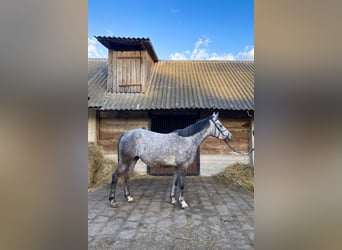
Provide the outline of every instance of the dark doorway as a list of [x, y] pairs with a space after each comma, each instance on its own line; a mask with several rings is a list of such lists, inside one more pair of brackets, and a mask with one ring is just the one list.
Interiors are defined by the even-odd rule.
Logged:
[[[197, 120], [196, 115], [156, 115], [151, 117], [151, 131], [162, 133], [168, 133], [174, 131], [174, 130], [183, 128], [196, 122]], [[147, 166], [147, 173], [151, 175], [158, 176], [173, 175], [174, 171], [174, 167], [151, 167]], [[193, 163], [188, 167], [187, 171], [187, 175], [200, 175], [199, 153], [199, 149]]]

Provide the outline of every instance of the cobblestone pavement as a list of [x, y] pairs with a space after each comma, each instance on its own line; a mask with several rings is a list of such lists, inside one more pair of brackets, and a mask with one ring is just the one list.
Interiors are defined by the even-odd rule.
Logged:
[[131, 181], [131, 191], [136, 203], [127, 203], [123, 195], [123, 186], [117, 185], [117, 202], [121, 205], [117, 208], [111, 208], [108, 203], [109, 185], [88, 193], [88, 249], [222, 249], [254, 249], [254, 217], [253, 213], [254, 205], [253, 193], [232, 190], [225, 185], [217, 182], [213, 177], [186, 177], [185, 198], [189, 205], [190, 209], [186, 211], [177, 206], [170, 205], [170, 197], [172, 177], [140, 177]]

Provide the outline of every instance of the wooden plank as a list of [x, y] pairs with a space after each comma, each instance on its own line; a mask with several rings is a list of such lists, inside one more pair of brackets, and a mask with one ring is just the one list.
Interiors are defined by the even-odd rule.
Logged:
[[[130, 59], [125, 59], [126, 63], [126, 84], [134, 82], [132, 75], [134, 71], [135, 74], [135, 70], [134, 65], [131, 65], [134, 63], [134, 59], [128, 58]], [[129, 87], [128, 89], [127, 87], [127, 92], [131, 93], [131, 91], [132, 93], [134, 88], [133, 87]]]
[[111, 139], [102, 139], [98, 141], [98, 145], [99, 145], [101, 149], [104, 154], [117, 154], [117, 139], [115, 138]]
[[99, 127], [100, 134], [99, 135], [100, 138], [112, 138], [114, 133], [127, 131], [131, 129], [140, 128], [148, 128], [148, 120], [140, 118], [116, 118], [118, 119], [112, 118], [100, 118]]
[[118, 86], [123, 87], [136, 86], [142, 87], [141, 86], [141, 84], [128, 83], [126, 84], [121, 84]]
[[109, 91], [113, 92], [113, 55], [112, 50], [108, 50], [108, 72], [107, 87], [107, 91]]
[[112, 81], [111, 79], [112, 84], [113, 92], [117, 93], [118, 91], [117, 82], [118, 84], [118, 75], [117, 77], [118, 72], [116, 71], [118, 71], [117, 64], [117, 53], [116, 51], [112, 51], [112, 63], [111, 61], [112, 65], [111, 64], [112, 72]]
[[[134, 66], [135, 70], [135, 83], [140, 83], [140, 84], [142, 83], [141, 72], [141, 66], [142, 68], [141, 61], [142, 60], [140, 57], [139, 59], [135, 59], [134, 61], [135, 67]], [[142, 90], [141, 87], [137, 87], [139, 88], [135, 88], [136, 93], [137, 92], [140, 92]]]
[[136, 59], [129, 59], [130, 67], [131, 71], [130, 69], [130, 72], [129, 76], [130, 74], [129, 81], [128, 80], [127, 84], [131, 84], [132, 87], [131, 92], [136, 92], [135, 87], [136, 86], [132, 85], [137, 83], [136, 71], [135, 62]]
[[149, 112], [147, 111], [102, 111], [99, 113], [99, 117], [101, 118], [108, 117], [114, 119], [128, 118], [139, 119], [146, 120], [144, 121], [148, 122], [149, 116], [148, 117]]
[[140, 51], [118, 51], [117, 54], [118, 58], [129, 58], [140, 57]]
[[117, 77], [116, 84], [117, 92], [120, 92], [120, 90], [118, 86], [118, 85], [122, 83], [122, 59], [118, 59], [116, 60], [117, 64]]
[[88, 109], [88, 142], [96, 142], [97, 138], [97, 127], [96, 112], [98, 112], [94, 109]]
[[150, 79], [152, 67], [154, 63], [147, 51], [142, 51], [141, 54], [142, 54], [141, 59], [142, 57], [141, 68], [141, 80], [143, 85], [142, 86], [142, 91], [145, 92], [148, 86], [149, 81]]
[[141, 54], [141, 63], [140, 61], [141, 67], [140, 76], [142, 87], [141, 91], [144, 92], [145, 92], [146, 75], [147, 61], [146, 54], [147, 56], [147, 51], [143, 51], [139, 54]]
[[125, 59], [121, 59], [122, 65], [122, 84], [126, 84], [126, 83], [128, 79], [127, 80], [127, 75], [129, 68], [127, 66], [127, 60]]

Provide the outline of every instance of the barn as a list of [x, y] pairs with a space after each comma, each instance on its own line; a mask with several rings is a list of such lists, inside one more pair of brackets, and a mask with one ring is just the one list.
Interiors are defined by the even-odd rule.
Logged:
[[[107, 157], [117, 158], [117, 140], [122, 133], [133, 128], [143, 128], [162, 133], [167, 133], [186, 126], [206, 117], [218, 111], [221, 122], [234, 134], [231, 146], [236, 150], [246, 152], [254, 145], [254, 62], [246, 61], [198, 61], [186, 60], [182, 61], [166, 60], [159, 60], [151, 42], [150, 38], [106, 37], [98, 35], [97, 40], [108, 49], [108, 59], [88, 59], [88, 141], [97, 143]], [[192, 165], [188, 169], [188, 175], [211, 175], [219, 172], [226, 166], [237, 162], [254, 164], [254, 155], [238, 155], [233, 153], [222, 140], [210, 137], [203, 142]], [[153, 168], [138, 161], [135, 171], [152, 175], [173, 175], [173, 168]]]

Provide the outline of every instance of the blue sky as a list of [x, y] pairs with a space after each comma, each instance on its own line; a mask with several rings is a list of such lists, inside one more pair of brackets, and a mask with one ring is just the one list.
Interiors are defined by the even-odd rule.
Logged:
[[97, 42], [94, 36], [105, 36], [150, 38], [159, 60], [254, 60], [254, 1], [250, 0], [110, 0], [88, 0], [88, 58], [107, 57], [107, 49]]

